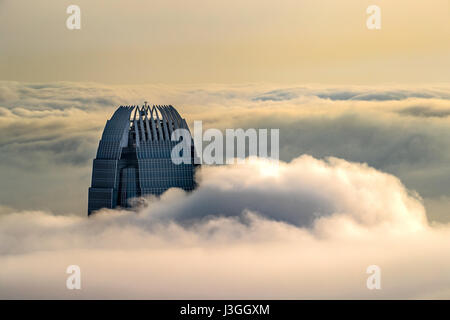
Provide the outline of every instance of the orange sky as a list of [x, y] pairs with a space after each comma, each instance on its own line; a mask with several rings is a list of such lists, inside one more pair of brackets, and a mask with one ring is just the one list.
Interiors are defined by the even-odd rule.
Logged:
[[[253, 82], [365, 84], [400, 82], [450, 82], [450, 5], [448, 0], [417, 1], [413, 0], [321, 0], [286, 0], [206, 1], [202, 0], [180, 1], [101, 0], [51, 1], [2, 0], [0, 4], [0, 79], [24, 81], [91, 81], [113, 83], [184, 83], [219, 82], [232, 83]], [[376, 32], [366, 29], [366, 8], [373, 4], [380, 5], [382, 16], [382, 28]], [[70, 31], [65, 27], [66, 7], [75, 3], [81, 7], [81, 30]]]

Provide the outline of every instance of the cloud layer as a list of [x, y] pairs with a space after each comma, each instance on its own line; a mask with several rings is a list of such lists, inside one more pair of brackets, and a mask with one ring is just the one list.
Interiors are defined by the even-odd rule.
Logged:
[[[278, 168], [263, 160], [255, 159], [245, 165], [203, 168], [199, 173], [200, 187], [189, 195], [178, 189], [169, 190], [161, 199], [148, 199], [148, 205], [141, 208], [136, 213], [107, 210], [91, 218], [72, 216], [56, 216], [43, 212], [9, 212], [0, 216], [0, 298], [432, 298], [450, 298], [450, 282], [447, 275], [450, 259], [446, 253], [450, 248], [450, 225], [431, 225], [427, 222], [425, 210], [418, 195], [406, 189], [397, 178], [364, 165], [334, 158], [324, 161], [303, 155], [289, 163], [281, 163]], [[82, 291], [69, 291], [65, 287], [67, 265], [80, 265], [82, 274]], [[382, 291], [371, 291], [366, 288], [366, 267], [373, 264], [380, 265], [382, 272]]]
[[[2, 298], [375, 298], [449, 298], [450, 286], [446, 273], [450, 266], [449, 251], [450, 160], [449, 87], [442, 84], [418, 87], [353, 87], [248, 85], [166, 86], [109, 86], [98, 84], [0, 82], [0, 93], [0, 292]], [[203, 128], [279, 128], [281, 164], [277, 170], [262, 160], [236, 167], [203, 167], [198, 177], [201, 186], [191, 194], [172, 189], [159, 200], [151, 199], [135, 213], [108, 211], [90, 219], [86, 218], [87, 189], [90, 183], [91, 165], [104, 124], [119, 104], [139, 104], [146, 100], [158, 104], [173, 104], [188, 121], [203, 120]], [[67, 265], [78, 264], [82, 269], [82, 291], [76, 292], [65, 289]], [[365, 287], [367, 265], [378, 264], [382, 270], [382, 290], [374, 292]]]
[[203, 128], [280, 128], [280, 157], [287, 162], [301, 154], [309, 154], [317, 158], [337, 157], [352, 161], [368, 163], [372, 167], [396, 175], [409, 189], [416, 190], [424, 199], [430, 220], [449, 221], [450, 189], [450, 147], [449, 104], [450, 90], [448, 85], [398, 86], [365, 87], [361, 86], [323, 86], [227, 85], [196, 85], [172, 86], [162, 85], [114, 86], [91, 83], [34, 83], [0, 82], [0, 186], [2, 190], [0, 201], [2, 205], [20, 209], [47, 210], [60, 214], [67, 213], [86, 214], [87, 192], [91, 176], [91, 161], [95, 156], [99, 138], [106, 121], [119, 104], [140, 104], [147, 99], [150, 103], [174, 105], [192, 126], [193, 120], [203, 120]]

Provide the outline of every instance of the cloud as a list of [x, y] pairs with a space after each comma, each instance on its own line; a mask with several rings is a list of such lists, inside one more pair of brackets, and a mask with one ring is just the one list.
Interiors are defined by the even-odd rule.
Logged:
[[[309, 154], [317, 158], [336, 157], [358, 162], [364, 162], [375, 168], [398, 176], [407, 187], [420, 193], [426, 205], [433, 204], [427, 211], [431, 220], [449, 221], [446, 197], [450, 197], [450, 171], [447, 166], [450, 158], [450, 131], [445, 114], [448, 107], [449, 87], [444, 85], [404, 86], [320, 86], [316, 85], [286, 86], [264, 84], [216, 85], [149, 85], [117, 86], [89, 83], [60, 82], [56, 83], [23, 83], [2, 81], [0, 85], [0, 183], [0, 203], [17, 209], [49, 210], [59, 213], [86, 214], [88, 188], [91, 176], [91, 161], [95, 156], [97, 145], [106, 122], [119, 104], [140, 104], [147, 100], [151, 104], [173, 104], [187, 120], [191, 127], [194, 120], [203, 120], [203, 128], [280, 128], [280, 155], [282, 160], [289, 161], [301, 154]], [[393, 99], [359, 99], [370, 94], [391, 95]]]
[[[203, 168], [200, 173], [200, 187], [189, 195], [178, 189], [169, 190], [159, 199], [150, 199], [148, 205], [135, 212], [107, 210], [92, 217], [58, 216], [43, 212], [10, 212], [0, 215], [0, 298], [7, 298], [432, 298], [448, 298], [450, 284], [446, 271], [450, 266], [450, 258], [445, 254], [450, 248], [450, 225], [429, 225], [421, 199], [403, 186], [397, 178], [364, 165], [334, 158], [324, 161], [303, 155], [289, 163], [281, 163], [277, 169], [264, 160], [255, 160], [245, 165]], [[77, 292], [65, 290], [66, 268], [72, 264], [80, 265], [82, 274], [82, 290]], [[371, 291], [366, 288], [366, 267], [374, 263], [382, 268], [382, 291]]]
[[323, 99], [328, 99], [334, 101], [344, 101], [348, 100], [361, 101], [397, 101], [416, 98], [423, 99], [437, 99], [450, 100], [450, 93], [444, 88], [433, 88], [417, 90], [418, 89], [411, 89], [380, 87], [376, 88], [370, 87], [354, 87], [318, 88], [304, 87], [283, 88], [264, 92], [253, 98], [254, 101], [283, 101], [295, 99], [303, 95], [313, 95]]
[[290, 90], [273, 90], [253, 98], [254, 101], [278, 101], [291, 100], [298, 97], [298, 93], [294, 91]]
[[[206, 218], [210, 215], [215, 216], [240, 216], [244, 209], [249, 210], [269, 219], [281, 221], [301, 227], [310, 227], [317, 217], [330, 217], [333, 213], [355, 211], [354, 219], [365, 219], [359, 222], [374, 226], [382, 212], [377, 213], [377, 207], [371, 196], [383, 198], [383, 210], [400, 213], [395, 207], [398, 203], [400, 181], [392, 176], [379, 173], [365, 165], [351, 164], [337, 158], [330, 158], [325, 162], [304, 155], [288, 164], [282, 163], [277, 167], [261, 160], [256, 161], [254, 165], [238, 166], [205, 167], [200, 173], [198, 179], [202, 182], [197, 191], [183, 201], [182, 210], [178, 209], [174, 212], [166, 211], [164, 206], [162, 212], [155, 213], [158, 207], [151, 211], [161, 219], [169, 218], [183, 221], [191, 219]], [[422, 206], [418, 205], [417, 212], [413, 208], [421, 202], [409, 202], [411, 195], [404, 194], [399, 200], [404, 204], [408, 203], [405, 214], [410, 215], [414, 212], [420, 222], [425, 216]], [[168, 195], [158, 204], [171, 203], [176, 208], [176, 194], [172, 197]], [[377, 185], [387, 193], [375, 195], [367, 194], [367, 190], [378, 190]], [[365, 179], [372, 174], [369, 184]], [[386, 203], [392, 204], [392, 208], [387, 209]], [[346, 186], [353, 190], [347, 194]], [[366, 212], [365, 218], [358, 212]], [[400, 216], [401, 224], [404, 224], [404, 219]], [[244, 183], [241, 177], [246, 177]], [[374, 216], [370, 217], [372, 211]], [[389, 199], [394, 194], [393, 198]]]
[[401, 114], [408, 115], [418, 117], [436, 117], [441, 118], [448, 117], [450, 114], [450, 110], [437, 110], [429, 107], [415, 106], [416, 107], [411, 107], [403, 109], [398, 112]]
[[403, 100], [411, 98], [416, 98], [433, 99], [431, 98], [449, 99], [450, 97], [446, 94], [442, 94], [438, 92], [425, 91], [421, 92], [414, 91], [400, 90], [380, 90], [373, 92], [363, 92], [359, 91], [354, 92], [342, 91], [335, 91], [330, 94], [324, 93], [319, 93], [318, 96], [322, 98], [334, 100], [348, 100], [371, 101], [382, 101], [399, 100]]

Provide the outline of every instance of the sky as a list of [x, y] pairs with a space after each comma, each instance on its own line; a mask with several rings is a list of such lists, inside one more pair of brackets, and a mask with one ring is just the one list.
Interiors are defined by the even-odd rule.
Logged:
[[[60, 1], [46, 0], [1, 0], [0, 5], [0, 79], [22, 81], [89, 81], [122, 84], [159, 83], [236, 83], [251, 82], [357, 84], [450, 82], [450, 75], [442, 70], [450, 70], [450, 6], [448, 0], [413, 1], [409, 0], [346, 0], [340, 1], [322, 0], [319, 5], [314, 0], [247, 0], [185, 1], [95, 0]], [[366, 10], [372, 4], [380, 5], [382, 21], [381, 30], [368, 30], [366, 26], [367, 15]], [[81, 30], [68, 30], [65, 23], [68, 16], [65, 9], [73, 3], [81, 8]]]
[[[450, 223], [450, 0], [412, 1], [330, 1], [227, 1], [103, 1], [0, 0], [0, 298], [152, 298], [299, 299], [303, 298], [378, 299], [450, 298], [449, 257]], [[231, 166], [202, 166], [197, 173], [198, 188], [189, 194], [173, 188], [159, 198], [148, 197], [133, 213], [107, 209], [87, 219], [87, 194], [91, 182], [92, 164], [105, 123], [119, 105], [139, 105], [144, 103], [173, 105], [192, 128], [194, 120], [202, 120], [204, 129], [251, 128], [280, 129], [280, 166], [275, 170], [263, 159]], [[79, 265], [82, 273], [82, 291], [65, 289], [67, 265]], [[366, 29], [366, 8], [375, 2], [382, 10], [382, 30]], [[81, 7], [81, 30], [66, 29], [66, 7], [74, 3]], [[377, 264], [382, 269], [382, 290], [368, 290], [366, 267]]]

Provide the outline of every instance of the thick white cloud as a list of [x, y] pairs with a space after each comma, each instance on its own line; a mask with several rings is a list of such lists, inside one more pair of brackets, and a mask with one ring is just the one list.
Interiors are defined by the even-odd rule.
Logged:
[[[262, 160], [256, 160], [245, 165], [203, 168], [199, 174], [200, 187], [189, 195], [177, 189], [168, 190], [160, 200], [152, 199], [135, 213], [107, 210], [91, 218], [75, 216], [57, 216], [44, 212], [8, 212], [0, 216], [0, 298], [320, 298], [450, 298], [450, 257], [446, 254], [450, 249], [450, 227], [446, 225], [431, 225], [427, 222], [425, 210], [418, 195], [406, 189], [397, 178], [364, 165], [333, 158], [323, 161], [304, 155], [289, 163], [281, 163], [278, 168]], [[82, 274], [82, 291], [70, 291], [65, 288], [66, 267], [72, 264], [80, 265]], [[371, 291], [366, 288], [366, 267], [373, 264], [380, 265], [382, 272], [382, 291]]]

